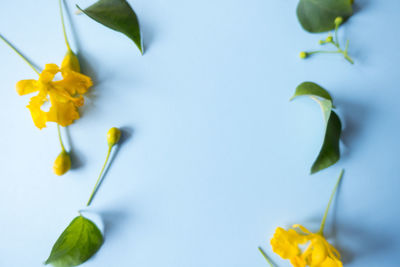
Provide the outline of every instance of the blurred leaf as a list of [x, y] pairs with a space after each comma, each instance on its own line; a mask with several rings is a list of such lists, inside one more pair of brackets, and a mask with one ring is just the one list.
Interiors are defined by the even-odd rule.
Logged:
[[116, 31], [120, 32], [124, 34], [132, 40], [133, 40], [136, 45], [143, 55], [142, 39], [138, 19], [134, 11], [126, 0], [100, 0], [86, 9], [81, 9], [78, 5], [77, 7], [84, 13], [94, 20]]
[[297, 7], [297, 16], [300, 23], [305, 30], [309, 32], [315, 33], [328, 31], [334, 29], [335, 27], [334, 21], [336, 17], [342, 17], [344, 21], [348, 19], [353, 13], [351, 0], [300, 0], [300, 1]]
[[102, 234], [95, 224], [90, 220], [82, 216], [77, 216], [64, 231], [53, 246], [51, 253], [45, 264], [51, 264], [56, 267], [66, 267], [79, 265], [91, 258], [100, 248], [103, 242], [103, 238]]
[[330, 166], [336, 163], [340, 158], [340, 147], [341, 123], [339, 118], [336, 113], [332, 110], [333, 106], [332, 102], [332, 98], [328, 92], [320, 86], [312, 82], [304, 82], [297, 87], [296, 91], [291, 100], [299, 96], [309, 96], [319, 104], [322, 110], [326, 126], [324, 141], [318, 156], [312, 166], [311, 171], [311, 175]]

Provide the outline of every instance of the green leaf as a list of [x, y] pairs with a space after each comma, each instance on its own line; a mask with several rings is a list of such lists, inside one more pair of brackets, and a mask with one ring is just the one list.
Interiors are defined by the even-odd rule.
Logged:
[[341, 123], [339, 118], [336, 113], [332, 111], [329, 118], [326, 128], [325, 136], [323, 144], [319, 154], [317, 158], [313, 164], [311, 170], [311, 175], [330, 166], [336, 163], [340, 158], [340, 151], [339, 144], [341, 133]]
[[300, 96], [308, 95], [309, 96], [317, 96], [328, 100], [333, 101], [332, 98], [328, 92], [323, 88], [317, 84], [313, 82], [304, 82], [297, 86], [295, 93], [291, 98], [292, 101], [295, 97]]
[[50, 255], [44, 264], [51, 264], [56, 267], [66, 267], [79, 265], [91, 258], [100, 248], [103, 242], [103, 238], [102, 234], [96, 225], [90, 220], [82, 216], [77, 216], [64, 231], [57, 240], [53, 247]]
[[138, 18], [137, 17], [134, 11], [126, 0], [100, 0], [86, 9], [81, 9], [77, 4], [77, 8], [94, 20], [116, 31], [120, 32], [124, 34], [132, 40], [136, 45], [143, 55], [142, 41]]
[[309, 32], [315, 33], [328, 31], [334, 29], [335, 27], [334, 21], [336, 17], [342, 17], [344, 21], [350, 17], [353, 12], [352, 7], [351, 0], [300, 0], [300, 1], [297, 7], [297, 16], [300, 23], [305, 30]]
[[332, 109], [333, 108], [332, 99], [329, 93], [325, 89], [318, 85], [312, 82], [304, 82], [296, 88], [296, 91], [291, 100], [299, 96], [308, 96], [317, 102], [320, 106], [322, 110], [326, 126], [324, 141], [318, 156], [312, 166], [311, 171], [311, 175], [330, 166], [336, 163], [340, 158], [340, 147], [341, 125], [340, 119], [337, 115]]

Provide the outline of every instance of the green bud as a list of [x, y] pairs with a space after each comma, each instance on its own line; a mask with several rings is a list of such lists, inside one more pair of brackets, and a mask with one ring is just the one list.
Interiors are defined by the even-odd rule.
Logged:
[[328, 36], [325, 41], [326, 42], [330, 43], [331, 42], [333, 41], [333, 37], [332, 36]]
[[335, 25], [339, 26], [343, 21], [343, 18], [341, 17], [336, 17], [335, 22], [334, 20]]
[[302, 51], [301, 53], [300, 51], [299, 57], [303, 59], [307, 58], [308, 54], [307, 52]]
[[53, 167], [53, 171], [56, 175], [61, 176], [63, 175], [70, 170], [71, 166], [71, 160], [69, 155], [66, 151], [62, 151], [57, 157], [54, 163]]
[[120, 129], [114, 127], [110, 129], [107, 134], [107, 141], [109, 146], [113, 146], [118, 143], [120, 139], [121, 133]]

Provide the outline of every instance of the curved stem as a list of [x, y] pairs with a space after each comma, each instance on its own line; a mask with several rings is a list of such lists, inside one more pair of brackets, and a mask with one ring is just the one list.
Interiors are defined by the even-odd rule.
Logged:
[[59, 140], [63, 153], [65, 151], [65, 147], [62, 140], [60, 128], [60, 126], [57, 122], [57, 128]]
[[40, 73], [32, 64], [28, 59], [24, 56], [9, 42], [0, 34], [0, 39], [3, 41], [15, 52], [32, 68], [39, 76], [40, 74]]
[[69, 51], [70, 50], [71, 50], [67, 36], [65, 26], [63, 13], [62, 4], [62, 0], [59, 0], [59, 4], [60, 14], [62, 25], [64, 37], [66, 45]]
[[326, 209], [321, 223], [320, 229], [317, 233], [323, 235], [323, 233], [327, 217], [330, 207], [336, 192], [342, 178], [344, 174], [344, 169], [342, 169], [340, 173], [339, 177], [333, 190], [330, 198]]
[[258, 249], [265, 259], [269, 264], [271, 267], [274, 267], [273, 263], [271, 261], [264, 251], [263, 251], [261, 247], [258, 247]]
[[91, 194], [87, 203], [86, 206], [88, 206], [90, 205], [97, 190], [102, 177], [104, 171], [109, 159], [111, 153], [112, 145], [109, 145], [108, 151], [107, 154], [106, 159], [103, 165], [100, 173]]

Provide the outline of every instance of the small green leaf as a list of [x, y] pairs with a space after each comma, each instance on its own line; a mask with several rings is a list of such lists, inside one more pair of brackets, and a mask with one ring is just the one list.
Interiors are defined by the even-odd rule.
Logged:
[[332, 101], [332, 99], [330, 95], [327, 91], [317, 84], [313, 82], [304, 82], [297, 86], [295, 93], [290, 100], [292, 100], [296, 97], [299, 96], [309, 95], [310, 96], [316, 96]]
[[134, 11], [126, 0], [100, 0], [86, 9], [81, 9], [77, 4], [77, 8], [94, 20], [116, 31], [120, 32], [124, 34], [132, 40], [136, 45], [143, 55], [142, 41], [138, 18], [137, 17]]
[[339, 118], [336, 113], [332, 111], [329, 118], [326, 128], [325, 136], [323, 144], [319, 154], [317, 158], [313, 164], [311, 170], [311, 175], [330, 166], [336, 163], [340, 158], [340, 151], [339, 144], [341, 133], [341, 123]]
[[49, 257], [44, 264], [51, 264], [56, 267], [66, 267], [79, 265], [91, 258], [100, 248], [103, 242], [103, 238], [102, 234], [95, 224], [90, 220], [82, 216], [77, 216], [64, 231], [57, 240], [53, 247]]
[[345, 20], [351, 16], [353, 12], [352, 7], [351, 0], [300, 0], [300, 1], [297, 7], [297, 16], [300, 23], [305, 30], [309, 32], [315, 33], [328, 31], [334, 29], [335, 27], [334, 21], [336, 17], [341, 17]]
[[311, 175], [330, 166], [336, 163], [340, 158], [340, 147], [341, 123], [339, 118], [335, 112], [331, 109], [333, 108], [332, 99], [329, 93], [324, 89], [320, 86], [312, 82], [304, 82], [297, 87], [296, 91], [291, 100], [299, 96], [309, 96], [319, 104], [322, 110], [326, 126], [324, 141], [318, 156], [312, 166], [311, 171]]

